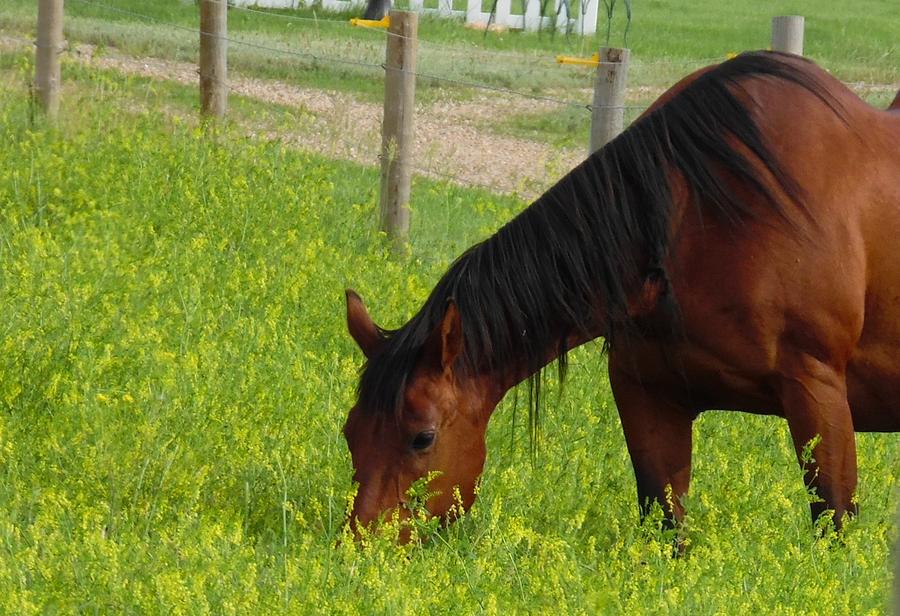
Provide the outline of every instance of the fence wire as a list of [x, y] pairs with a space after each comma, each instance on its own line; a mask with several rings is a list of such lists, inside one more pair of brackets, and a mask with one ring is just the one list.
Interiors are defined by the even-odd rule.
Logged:
[[[196, 35], [215, 36], [221, 40], [258, 50], [306, 59], [312, 61], [347, 65], [368, 68], [386, 68], [384, 64], [380, 64], [332, 57], [305, 51], [298, 51], [264, 45], [247, 41], [229, 36], [223, 37], [204, 32], [197, 28], [193, 28], [170, 22], [148, 15], [98, 2], [94, 0], [68, 0], [83, 5], [88, 5], [112, 12], [132, 16]], [[451, 78], [439, 75], [416, 72], [414, 74], [418, 77], [465, 87], [495, 92], [499, 92], [530, 99], [551, 102], [564, 106], [571, 106], [589, 109], [589, 106], [574, 101], [532, 94], [511, 89], [482, 83]]]
[[321, 62], [349, 65], [370, 68], [382, 68], [380, 64], [331, 57], [308, 52], [272, 47], [230, 37], [217, 35], [194, 28], [170, 22], [148, 15], [112, 6], [91, 0], [67, 0], [70, 2], [97, 7], [112, 12], [136, 17], [175, 29], [191, 33], [196, 35], [214, 37], [220, 40], [254, 49]]
[[[592, 110], [592, 104], [546, 95], [536, 94], [510, 88], [428, 72], [414, 71], [415, 77], [462, 87], [504, 94], [588, 111]], [[382, 63], [368, 62], [335, 57], [308, 51], [299, 51], [255, 43], [232, 36], [217, 37], [234, 44], [261, 51], [300, 58], [308, 61], [369, 68], [388, 68]], [[132, 16], [147, 21], [197, 35], [212, 35], [198, 29], [174, 23], [141, 13], [113, 6], [94, 0], [68, 0], [79, 4], [92, 6], [111, 12]], [[262, 15], [275, 16], [300, 23], [325, 23], [336, 25], [349, 26], [348, 22], [341, 20], [323, 20], [289, 15], [229, 4], [227, 0], [209, 0], [216, 3], [224, 3], [230, 8]], [[723, 61], [724, 57], [698, 59], [667, 59], [650, 62], [634, 62], [635, 66], [647, 67], [656, 66], [700, 66]], [[417, 37], [418, 44], [441, 51], [451, 51], [467, 58], [468, 62], [472, 63], [471, 52], [435, 43]], [[402, 35], [363, 24], [360, 31], [376, 31], [382, 35], [406, 38]], [[512, 57], [533, 69], [542, 64], [535, 64], [534, 59], [522, 59], [520, 55], [509, 53], [508, 57]], [[502, 56], [504, 52], [489, 50], [471, 50], [478, 54], [494, 58]], [[613, 108], [634, 109], [644, 110], [646, 106], [627, 105]], [[548, 58], [547, 65], [552, 64]]]
[[214, 4], [225, 4], [228, 8], [248, 13], [263, 15], [268, 17], [277, 18], [300, 23], [307, 22], [321, 23], [346, 26], [347, 20], [329, 19], [322, 19], [315, 17], [310, 18], [294, 15], [288, 15], [270, 10], [262, 10], [246, 6], [234, 4], [228, 0], [206, 0]]

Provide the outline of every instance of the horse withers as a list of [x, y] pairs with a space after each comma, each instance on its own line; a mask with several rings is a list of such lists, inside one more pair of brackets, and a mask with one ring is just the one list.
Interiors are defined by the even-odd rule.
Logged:
[[413, 482], [432, 473], [428, 511], [446, 518], [456, 499], [469, 508], [486, 457], [485, 432], [492, 412], [507, 391], [558, 358], [564, 368], [567, 350], [601, 336], [608, 344], [610, 381], [635, 474], [640, 512], [658, 502], [673, 525], [681, 520], [690, 477], [693, 421], [703, 410], [726, 409], [786, 417], [797, 453], [814, 443], [804, 477], [821, 499], [811, 505], [813, 518], [830, 509], [839, 529], [845, 514], [853, 512], [857, 473], [854, 431], [900, 431], [900, 115], [871, 108], [834, 78], [806, 59], [759, 51], [695, 72], [673, 87], [621, 135], [579, 165], [496, 234], [465, 252], [442, 277], [419, 312], [396, 331], [376, 327], [357, 294], [347, 292], [348, 328], [367, 359], [344, 430], [359, 486], [352, 511], [354, 529], [392, 511], [407, 517], [406, 492]]

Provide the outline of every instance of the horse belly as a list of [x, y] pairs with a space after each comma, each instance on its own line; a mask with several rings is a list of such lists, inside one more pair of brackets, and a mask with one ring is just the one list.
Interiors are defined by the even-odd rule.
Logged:
[[900, 358], [900, 345], [889, 345], [885, 344], [863, 350], [849, 363], [847, 376], [848, 394], [855, 430], [867, 432], [887, 432], [900, 431]]
[[895, 276], [875, 276], [876, 286], [870, 288], [867, 294], [865, 324], [858, 344], [851, 357], [847, 370], [848, 397], [853, 416], [855, 429], [859, 431], [900, 431], [900, 262], [898, 262]]
[[[856, 429], [860, 431], [900, 431], [900, 260], [896, 252], [897, 239], [900, 235], [900, 183], [896, 178], [900, 177], [900, 158], [882, 161], [883, 168], [872, 175], [873, 183], [879, 187], [864, 218], [864, 230], [866, 249], [867, 284], [863, 330], [849, 363], [847, 373], [848, 395]], [[900, 121], [895, 127], [900, 140]]]

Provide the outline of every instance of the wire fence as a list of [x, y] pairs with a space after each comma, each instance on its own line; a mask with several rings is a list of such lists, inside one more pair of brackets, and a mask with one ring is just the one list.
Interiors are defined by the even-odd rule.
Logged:
[[[464, 58], [467, 70], [479, 64], [480, 74], [500, 78], [502, 74], [495, 70], [492, 76], [479, 59], [490, 59], [491, 64], [509, 70], [514, 65], [525, 66], [530, 71], [554, 71], [558, 74], [568, 69], [558, 67], [555, 61], [542, 56], [473, 47], [464, 49], [415, 37], [420, 51], [430, 52], [446, 61], [447, 57]], [[418, 70], [413, 73], [420, 80], [483, 92], [487, 95], [501, 95], [589, 113], [593, 111], [591, 103], [541, 92], [528, 91], [440, 73], [436, 70]], [[254, 51], [312, 64], [323, 64], [375, 71], [387, 70], [383, 61], [341, 57], [330, 54], [251, 40], [232, 30], [227, 37], [218, 37], [231, 44]], [[191, 35], [195, 41], [202, 35], [211, 35], [200, 29], [96, 0], [69, 0], [69, 2], [112, 14], [127, 16], [158, 27]], [[348, 21], [295, 15], [231, 4], [226, 0], [210, 0], [215, 3], [226, 4], [228, 8], [259, 19], [274, 19], [309, 27], [349, 28]], [[487, 182], [465, 174], [448, 172], [445, 167], [412, 165], [418, 173], [465, 185], [477, 186], [497, 192], [510, 192], [508, 183]], [[681, 75], [685, 70], [723, 61], [723, 56], [694, 59], [662, 59], [649, 62], [636, 61], [634, 66], [678, 70]], [[380, 143], [365, 144], [358, 138], [348, 139], [345, 133], [332, 135], [332, 143], [338, 144], [347, 151], [355, 152], [358, 158], [363, 151], [365, 162], [377, 163], [380, 158]], [[384, 38], [404, 36], [384, 29], [377, 29], [364, 24], [356, 30], [371, 36], [372, 45], [366, 48], [366, 53], [384, 55]], [[580, 94], [588, 98], [594, 71], [583, 71], [580, 76], [569, 78], [569, 83], [584, 79]], [[646, 105], [625, 104], [612, 107], [636, 114], [646, 109]], [[858, 89], [878, 86], [859, 81], [847, 84]]]
[[[555, 103], [565, 106], [583, 107], [590, 111], [590, 106], [574, 101], [520, 91], [513, 89], [472, 81], [452, 78], [441, 75], [423, 72], [415, 72], [416, 77], [464, 87], [502, 93], [529, 99]], [[227, 42], [257, 50], [319, 62], [347, 65], [368, 68], [385, 68], [384, 63], [368, 62], [321, 55], [310, 52], [259, 44], [231, 36], [221, 38]], [[75, 3], [91, 6], [115, 13], [131, 16], [198, 36], [211, 34], [198, 29], [180, 25], [137, 12], [116, 7], [93, 0], [68, 0]], [[380, 32], [385, 36], [402, 36], [383, 30], [364, 27], [366, 29]], [[227, 5], [238, 10], [251, 10], [244, 7]], [[425, 41], [417, 37], [420, 45]], [[254, 10], [255, 13], [267, 13]], [[291, 19], [302, 19], [285, 16]], [[333, 19], [331, 23], [339, 23]], [[212, 0], [220, 2], [225, 0]], [[347, 27], [347, 22], [342, 23]]]
[[[250, 48], [314, 61], [374, 68], [382, 68], [383, 65], [340, 58], [322, 56], [309, 52], [299, 51], [263, 45], [232, 37], [219, 37], [228, 42]], [[68, 0], [79, 4], [92, 6], [111, 12], [131, 16], [182, 31], [188, 32], [197, 36], [202, 35], [210, 36], [211, 33], [201, 31], [199, 28], [193, 28], [170, 22], [145, 14], [89, 0]]]
[[[590, 114], [591, 103], [521, 91], [515, 89], [446, 76], [430, 72], [416, 71], [414, 76], [418, 79], [496, 94], [501, 94], [558, 106], [579, 109]], [[231, 32], [227, 37], [221, 37], [229, 43], [250, 49], [311, 62], [319, 62], [385, 71], [385, 64], [328, 56], [305, 51], [249, 41]], [[450, 172], [438, 164], [427, 165], [415, 164], [412, 169], [418, 174], [451, 182], [455, 184], [479, 187], [494, 192], [531, 192], [520, 187], [528, 181], [517, 181], [517, 187], [507, 181], [485, 181], [476, 177], [478, 173]], [[359, 138], [349, 139], [344, 132], [339, 131], [328, 136], [333, 149], [342, 149], [344, 154], [352, 153], [351, 157], [372, 164], [380, 164], [381, 153], [380, 143], [364, 144]], [[188, 33], [195, 37], [210, 34], [198, 29], [94, 0], [69, 0], [75, 3], [135, 18], [163, 27]], [[368, 29], [381, 37], [379, 53], [383, 54], [384, 38], [393, 34], [385, 30]], [[260, 11], [243, 7], [231, 7], [248, 13], [268, 15], [268, 11]], [[287, 19], [307, 24], [315, 20], [299, 17], [283, 16]], [[642, 110], [643, 106], [622, 106], [627, 109]], [[328, 21], [332, 24], [339, 24], [348, 28], [347, 22]], [[417, 39], [420, 45], [428, 42]]]

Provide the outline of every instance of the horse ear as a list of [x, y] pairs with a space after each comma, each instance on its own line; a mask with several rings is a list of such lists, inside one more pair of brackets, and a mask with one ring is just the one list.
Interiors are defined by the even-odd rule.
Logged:
[[452, 300], [448, 304], [441, 326], [441, 366], [446, 371], [450, 369], [463, 351], [464, 345], [464, 340], [461, 319], [457, 306]]
[[378, 329], [369, 315], [363, 302], [359, 295], [351, 289], [346, 289], [347, 323], [349, 332], [367, 358], [372, 357], [382, 345], [384, 341], [380, 334]]

